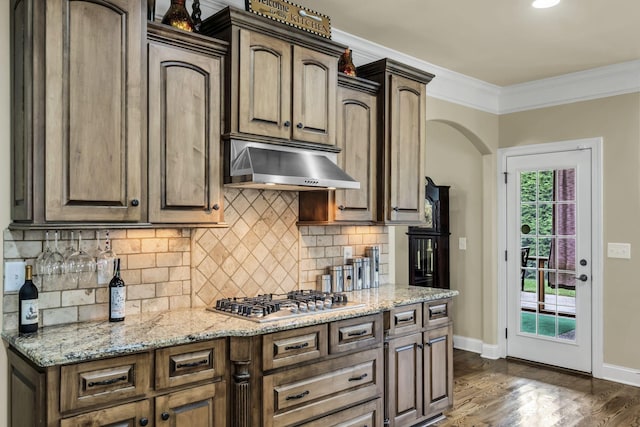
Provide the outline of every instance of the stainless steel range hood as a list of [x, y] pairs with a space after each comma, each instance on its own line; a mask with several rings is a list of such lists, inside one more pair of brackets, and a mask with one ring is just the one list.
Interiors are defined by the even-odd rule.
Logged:
[[229, 140], [228, 176], [225, 181], [225, 186], [244, 188], [303, 191], [332, 188], [339, 189], [360, 189], [360, 184], [337, 166], [337, 153], [239, 140]]

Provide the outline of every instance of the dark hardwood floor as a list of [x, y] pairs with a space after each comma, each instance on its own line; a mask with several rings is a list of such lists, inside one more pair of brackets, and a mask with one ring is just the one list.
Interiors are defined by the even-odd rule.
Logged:
[[433, 425], [440, 427], [459, 426], [469, 427], [500, 426], [508, 427], [521, 426], [567, 427], [574, 426], [586, 427], [603, 426], [629, 427], [640, 426], [640, 388], [592, 378], [584, 375], [534, 365], [519, 361], [482, 359], [478, 354], [455, 350], [454, 355], [454, 408], [446, 413], [447, 419]]

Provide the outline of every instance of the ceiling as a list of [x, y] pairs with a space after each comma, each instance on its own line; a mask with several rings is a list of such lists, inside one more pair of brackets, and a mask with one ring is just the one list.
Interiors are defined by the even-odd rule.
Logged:
[[505, 86], [633, 60], [640, 60], [640, 0], [562, 0], [558, 6], [548, 9], [533, 9], [530, 0], [334, 0], [292, 0], [297, 4], [330, 16], [332, 27], [459, 73], [501, 86]]

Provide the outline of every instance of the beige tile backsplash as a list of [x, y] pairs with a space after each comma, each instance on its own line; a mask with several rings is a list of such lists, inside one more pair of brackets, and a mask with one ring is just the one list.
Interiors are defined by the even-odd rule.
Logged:
[[[364, 255], [366, 246], [379, 245], [381, 249], [381, 283], [388, 282], [388, 259], [389, 249], [387, 228], [383, 226], [297, 226], [298, 192], [225, 189], [225, 218], [229, 228], [186, 228], [109, 230], [113, 248], [121, 260], [122, 274], [127, 286], [127, 314], [212, 305], [217, 298], [266, 293], [281, 293], [296, 289], [316, 288], [316, 275], [325, 273], [327, 266], [343, 264], [342, 247], [352, 245], [354, 255]], [[39, 283], [41, 320], [43, 326], [108, 319], [108, 287], [95, 284], [78, 285], [64, 276], [60, 279]], [[7, 230], [3, 234], [5, 261], [24, 260], [32, 264], [44, 246], [45, 232], [34, 230]], [[17, 293], [4, 293], [3, 311], [4, 327], [8, 331], [17, 327]], [[83, 230], [83, 247], [87, 252], [96, 248], [96, 232]], [[65, 248], [71, 231], [62, 230], [60, 234], [60, 249]], [[99, 236], [104, 247], [104, 231]], [[53, 247], [53, 231], [48, 237]]]

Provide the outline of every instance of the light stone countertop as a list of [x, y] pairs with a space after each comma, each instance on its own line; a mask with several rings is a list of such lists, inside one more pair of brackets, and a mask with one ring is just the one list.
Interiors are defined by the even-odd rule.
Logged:
[[46, 367], [81, 362], [222, 337], [235, 336], [251, 336], [318, 324], [385, 311], [397, 306], [452, 297], [460, 293], [456, 290], [452, 290], [396, 285], [384, 285], [378, 288], [346, 293], [350, 301], [365, 304], [359, 307], [312, 314], [270, 322], [259, 323], [200, 308], [185, 309], [127, 316], [124, 322], [112, 323], [107, 321], [78, 323], [40, 328], [37, 334], [21, 337], [15, 330], [2, 332], [3, 339], [39, 367]]

